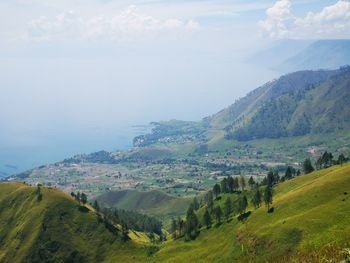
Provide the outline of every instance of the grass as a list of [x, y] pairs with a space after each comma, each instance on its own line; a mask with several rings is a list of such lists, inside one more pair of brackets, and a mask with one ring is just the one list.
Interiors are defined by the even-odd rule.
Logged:
[[174, 197], [158, 191], [147, 191], [125, 190], [120, 191], [114, 191], [108, 192], [98, 197], [98, 201], [102, 206], [107, 207], [112, 207], [120, 209], [131, 210], [136, 210], [136, 211], [160, 218], [164, 222], [164, 226], [167, 228], [169, 226], [171, 218], [181, 216], [183, 216], [191, 201], [191, 198], [179, 197]]
[[62, 262], [69, 259], [73, 262], [102, 262], [117, 254], [126, 262], [132, 262], [140, 256], [144, 257], [144, 249], [136, 238], [126, 243], [122, 242], [119, 237], [114, 235], [105, 228], [104, 224], [100, 223], [95, 212], [89, 209], [81, 209], [79, 204], [69, 196], [55, 189], [41, 188], [42, 200], [38, 200], [37, 188], [18, 183], [1, 183], [0, 190], [0, 262]]
[[[34, 261], [43, 256], [49, 262], [60, 262], [61, 258], [74, 257], [76, 261], [99, 262], [296, 262], [339, 262], [345, 257], [341, 254], [344, 248], [349, 247], [350, 225], [350, 163], [342, 166], [336, 166], [292, 179], [274, 187], [273, 213], [268, 213], [265, 206], [255, 209], [247, 207], [252, 213], [242, 222], [237, 219], [237, 215], [231, 217], [229, 222], [224, 221], [220, 224], [214, 224], [210, 229], [202, 228], [200, 234], [195, 241], [187, 242], [183, 240], [169, 240], [162, 244], [152, 245], [145, 234], [136, 232], [130, 233], [131, 241], [124, 243], [110, 233], [103, 224], [99, 224], [95, 212], [89, 208], [87, 212], [81, 212], [77, 203], [67, 195], [54, 189], [42, 188], [43, 197], [42, 201], [38, 201], [36, 192], [37, 188], [15, 183], [4, 183], [0, 185], [0, 262], [13, 262]], [[222, 205], [227, 197], [237, 198], [237, 194], [224, 194], [220, 200], [215, 201], [215, 205]], [[197, 214], [201, 217], [205, 207], [202, 207]], [[250, 193], [246, 191], [248, 198]]]
[[[349, 245], [350, 227], [348, 221], [350, 217], [350, 163], [342, 167], [338, 166], [308, 174], [280, 184], [274, 189], [275, 195], [273, 204], [274, 212], [269, 214], [264, 206], [256, 210], [250, 207], [252, 213], [243, 223], [238, 221], [234, 216], [229, 223], [223, 223], [208, 230], [203, 228], [198, 239], [192, 242], [185, 242], [181, 240], [167, 242], [157, 255], [157, 260], [167, 262], [230, 262], [234, 261], [249, 262], [320, 262], [326, 260], [342, 260], [341, 251]], [[226, 195], [216, 204], [222, 204]]]

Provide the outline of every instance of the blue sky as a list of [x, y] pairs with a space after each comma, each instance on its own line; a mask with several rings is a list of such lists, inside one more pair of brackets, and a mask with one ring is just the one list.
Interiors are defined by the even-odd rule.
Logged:
[[173, 119], [198, 120], [223, 108], [253, 89], [279, 75], [265, 66], [246, 63], [251, 56], [263, 49], [287, 39], [310, 40], [329, 38], [349, 38], [350, 22], [350, 1], [298, 0], [260, 1], [238, 0], [195, 1], [109, 0], [1, 0], [0, 8], [0, 173], [3, 166], [24, 163], [28, 166], [58, 160], [74, 153], [105, 149], [112, 150], [130, 143], [130, 129], [124, 128], [136, 124], [144, 124], [152, 121]]

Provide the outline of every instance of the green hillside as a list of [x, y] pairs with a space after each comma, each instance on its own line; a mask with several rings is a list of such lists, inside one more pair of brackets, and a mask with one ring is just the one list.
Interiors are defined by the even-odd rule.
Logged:
[[231, 129], [231, 136], [240, 140], [246, 140], [264, 138], [275, 138], [304, 135], [311, 133], [315, 134], [322, 133], [332, 132], [346, 129], [350, 123], [349, 113], [350, 81], [350, 70], [345, 69], [329, 79], [315, 86], [287, 93], [273, 100], [271, 100], [262, 105], [250, 119], [245, 119], [246, 123], [241, 127]]
[[[342, 249], [349, 247], [350, 227], [349, 223], [350, 217], [350, 164], [341, 167], [337, 166], [293, 179], [277, 185], [274, 190], [275, 194], [273, 203], [274, 213], [267, 213], [267, 208], [263, 206], [255, 210], [251, 207], [247, 208], [253, 212], [243, 223], [237, 220], [236, 215], [229, 223], [225, 222], [219, 226], [214, 226], [208, 230], [202, 228], [200, 235], [195, 241], [185, 242], [180, 240], [166, 243], [157, 255], [156, 260], [168, 262], [289, 262], [338, 262], [343, 258]], [[223, 204], [226, 194], [218, 203]], [[203, 214], [200, 209], [199, 214]]]
[[151, 215], [156, 216], [164, 220], [166, 226], [170, 218], [184, 215], [184, 214], [189, 205], [191, 200], [188, 198], [180, 198], [168, 195], [164, 193], [157, 191], [148, 191], [126, 190], [120, 191], [111, 191], [101, 195], [97, 199], [101, 206], [111, 208], [115, 208], [127, 210], [132, 210]]
[[[265, 206], [255, 209], [249, 205], [247, 210], [252, 211], [242, 223], [234, 214], [227, 223], [225, 219], [220, 225], [215, 224], [209, 229], [202, 227], [199, 235], [196, 240], [187, 242], [183, 239], [169, 240], [160, 245], [150, 253], [138, 241], [143, 238], [143, 233], [131, 233], [132, 240], [125, 242], [108, 230], [105, 225], [99, 222], [97, 214], [90, 207], [82, 207], [69, 196], [55, 189], [41, 188], [42, 200], [39, 196], [37, 188], [18, 183], [0, 183], [0, 262], [7, 262], [205, 262], [338, 262], [344, 258], [343, 249], [349, 247], [350, 227], [349, 223], [350, 215], [350, 163], [342, 166], [336, 166], [301, 176], [274, 186], [273, 212], [268, 214]], [[227, 197], [237, 198], [238, 193], [222, 195], [220, 199], [213, 204], [223, 206]], [[201, 207], [197, 213], [201, 221], [205, 207]], [[251, 194], [249, 190], [244, 193], [250, 198]]]
[[118, 234], [114, 234], [106, 228], [105, 224], [100, 221], [96, 213], [91, 209], [80, 205], [69, 196], [55, 189], [41, 188], [41, 197], [39, 197], [38, 188], [18, 183], [0, 183], [0, 262], [101, 262], [108, 261], [115, 255], [124, 262], [135, 261], [139, 256], [144, 254], [143, 248], [134, 241], [123, 242]]

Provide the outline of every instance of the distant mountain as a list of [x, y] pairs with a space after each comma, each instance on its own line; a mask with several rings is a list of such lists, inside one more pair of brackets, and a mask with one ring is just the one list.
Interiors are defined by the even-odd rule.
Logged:
[[350, 125], [350, 80], [350, 68], [346, 67], [338, 70], [301, 71], [285, 75], [276, 80], [272, 81], [253, 91], [227, 108], [212, 116], [205, 119], [212, 128], [225, 130], [229, 139], [247, 140], [263, 138], [274, 138], [331, 132], [344, 129]]
[[309, 40], [299, 40], [288, 39], [282, 40], [274, 41], [263, 48], [248, 58], [247, 61], [248, 63], [260, 65], [270, 68], [275, 69], [277, 65], [279, 65], [286, 60], [302, 51], [315, 41]]
[[341, 66], [350, 64], [350, 40], [320, 40], [313, 43], [298, 53], [292, 56], [284, 61], [278, 65], [273, 68], [283, 72], [291, 72], [299, 70], [304, 70], [331, 69], [335, 69]]

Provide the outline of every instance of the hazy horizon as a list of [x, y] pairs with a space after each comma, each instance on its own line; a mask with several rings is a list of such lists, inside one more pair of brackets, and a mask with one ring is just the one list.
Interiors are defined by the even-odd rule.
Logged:
[[[176, 119], [196, 121], [215, 113], [264, 83], [278, 77], [281, 73], [269, 69], [269, 63], [252, 63], [250, 59], [263, 50], [276, 45], [283, 45], [289, 40], [302, 42], [320, 39], [347, 38], [350, 24], [347, 12], [350, 8], [349, 1], [288, 1], [169, 1], [103, 1], [99, 0], [53, 1], [30, 0], [26, 1], [15, 0], [0, 2], [0, 119], [1, 123], [0, 140], [0, 175], [15, 173], [39, 165], [57, 161], [75, 154], [104, 150], [127, 149], [137, 131], [132, 129], [132, 125], [145, 125], [152, 121]], [[287, 58], [292, 54], [286, 51], [279, 54]], [[318, 31], [320, 25], [328, 30]]]

